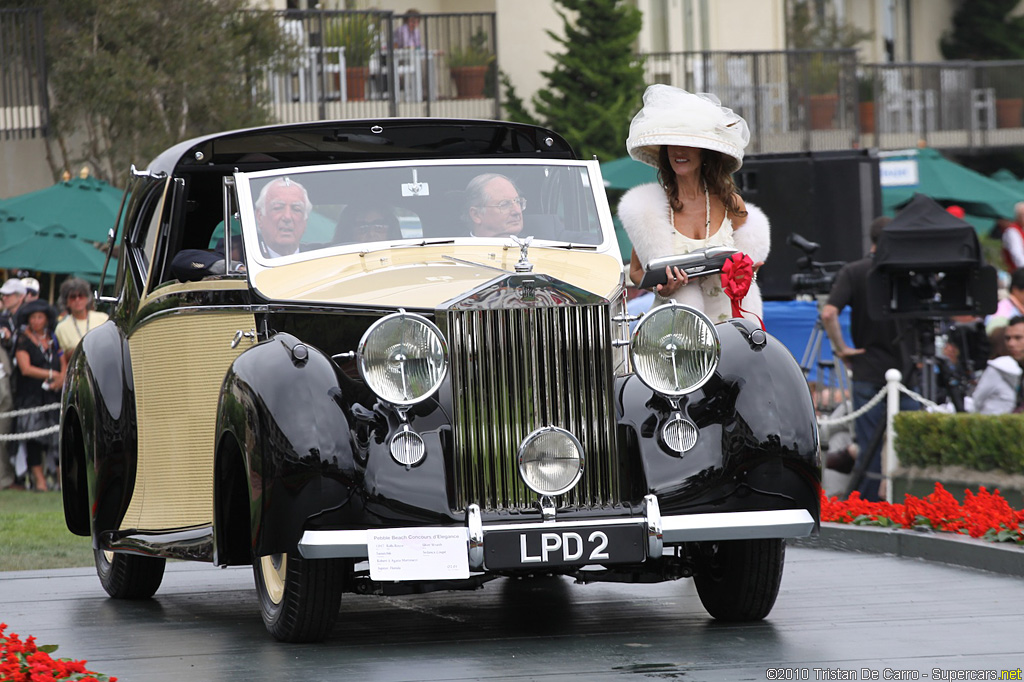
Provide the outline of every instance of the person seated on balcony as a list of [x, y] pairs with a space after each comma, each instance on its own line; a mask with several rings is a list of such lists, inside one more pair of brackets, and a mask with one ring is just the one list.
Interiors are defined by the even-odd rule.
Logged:
[[[660, 83], [646, 88], [643, 109], [633, 118], [626, 144], [630, 157], [657, 168], [659, 182], [636, 186], [624, 195], [618, 206], [619, 217], [633, 245], [629, 275], [638, 287], [645, 273], [644, 265], [655, 258], [676, 254], [683, 255], [706, 246], [732, 247], [750, 256], [754, 276], [770, 250], [770, 225], [764, 213], [752, 205], [745, 205], [731, 176], [741, 165], [750, 132], [746, 122], [712, 95], [692, 93]], [[715, 324], [733, 317], [732, 303], [717, 275], [692, 280], [680, 268], [666, 268], [667, 283], [655, 286], [655, 306], [671, 299], [703, 311]], [[739, 304], [745, 314], [762, 318], [761, 295], [755, 281]]]
[[404, 16], [401, 23], [395, 32], [394, 39], [394, 47], [399, 49], [406, 48], [421, 48], [422, 44], [421, 35], [419, 26], [421, 21], [420, 11], [416, 9], [409, 9]]
[[343, 210], [336, 225], [332, 244], [341, 244], [397, 240], [402, 238], [401, 232], [397, 218], [393, 211], [388, 207], [372, 203], [351, 203]]

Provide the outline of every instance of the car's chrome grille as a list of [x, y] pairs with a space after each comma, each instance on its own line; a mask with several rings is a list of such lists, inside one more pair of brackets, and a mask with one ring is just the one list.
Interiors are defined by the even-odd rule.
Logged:
[[619, 490], [612, 383], [609, 310], [607, 304], [484, 310], [451, 310], [447, 312], [454, 406], [456, 508], [461, 509], [473, 502], [485, 510], [506, 510], [532, 506], [538, 495], [526, 487], [518, 472], [517, 455], [520, 442], [535, 429], [550, 425], [562, 427], [575, 435], [584, 447], [585, 465], [582, 481], [571, 491], [559, 497], [558, 503], [595, 508], [618, 502]]

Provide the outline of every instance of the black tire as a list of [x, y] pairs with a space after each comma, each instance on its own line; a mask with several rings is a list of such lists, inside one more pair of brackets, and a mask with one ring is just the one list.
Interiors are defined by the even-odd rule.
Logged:
[[162, 581], [166, 560], [162, 558], [149, 557], [131, 554], [115, 553], [102, 550], [94, 550], [94, 559], [98, 576], [103, 587], [110, 597], [117, 599], [144, 599], [154, 596]]
[[345, 561], [337, 559], [305, 559], [295, 554], [276, 554], [257, 558], [254, 562], [254, 573], [261, 613], [267, 629], [277, 640], [288, 642], [314, 642], [324, 640], [330, 633], [337, 619], [344, 583]]
[[695, 558], [696, 568], [694, 580], [699, 597], [706, 610], [715, 619], [733, 622], [757, 621], [766, 617], [772, 609], [778, 595], [784, 565], [785, 545], [783, 539], [758, 539], [699, 543]]

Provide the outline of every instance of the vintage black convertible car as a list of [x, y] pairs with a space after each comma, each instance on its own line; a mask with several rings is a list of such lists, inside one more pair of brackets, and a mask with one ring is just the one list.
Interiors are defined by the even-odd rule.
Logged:
[[679, 304], [656, 308], [630, 329], [622, 264], [597, 161], [579, 161], [562, 138], [545, 128], [491, 121], [389, 119], [299, 124], [231, 132], [183, 142], [132, 174], [117, 229], [119, 257], [110, 321], [87, 334], [71, 361], [63, 401], [60, 454], [66, 523], [71, 532], [92, 537], [99, 579], [112, 598], [146, 598], [157, 592], [167, 557], [253, 567], [261, 612], [271, 634], [284, 641], [310, 641], [330, 635], [343, 593], [394, 594], [477, 587], [497, 577], [568, 576], [578, 581], [652, 582], [692, 577], [704, 606], [716, 619], [749, 620], [766, 617], [778, 596], [786, 539], [818, 532], [820, 461], [815, 417], [802, 371], [782, 344], [751, 322], [736, 320], [714, 325], [702, 314]]

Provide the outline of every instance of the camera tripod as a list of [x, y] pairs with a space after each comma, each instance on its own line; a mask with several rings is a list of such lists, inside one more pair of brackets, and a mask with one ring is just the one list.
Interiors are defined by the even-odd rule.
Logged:
[[819, 296], [817, 303], [817, 318], [802, 355], [800, 365], [806, 379], [811, 382], [811, 371], [815, 370], [814, 381], [818, 388], [817, 394], [812, 394], [816, 413], [828, 414], [841, 404], [850, 400], [849, 381], [845, 366], [840, 358], [835, 356], [826, 359], [823, 350], [831, 345], [821, 319], [821, 311], [823, 304]]

